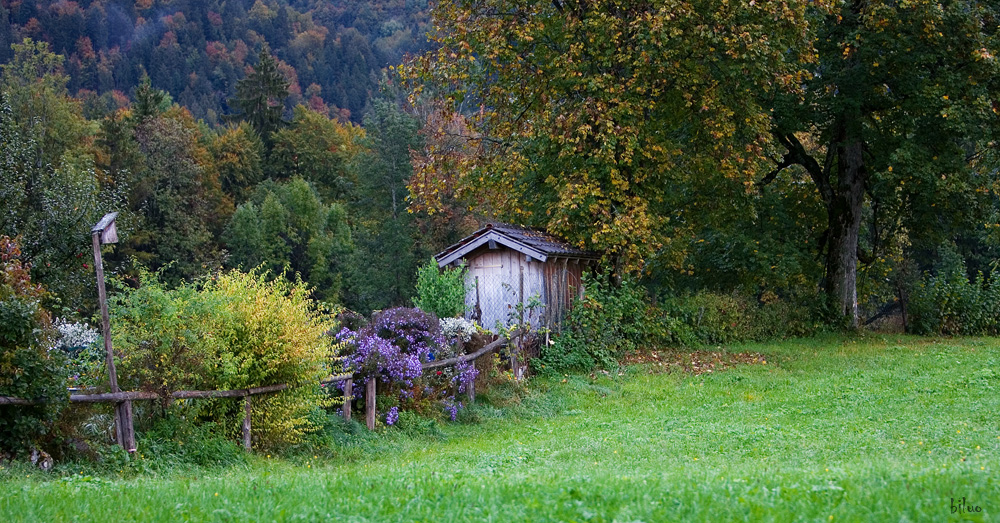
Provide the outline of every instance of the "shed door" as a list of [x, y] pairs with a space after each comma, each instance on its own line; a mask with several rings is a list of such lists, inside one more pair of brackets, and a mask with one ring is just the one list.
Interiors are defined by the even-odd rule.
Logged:
[[472, 259], [466, 277], [467, 290], [466, 295], [466, 317], [476, 319], [485, 328], [496, 331], [498, 323], [505, 327], [517, 323], [519, 318], [517, 305], [520, 301], [520, 274], [519, 259], [524, 256], [510, 249], [500, 249], [492, 251], [488, 251]]

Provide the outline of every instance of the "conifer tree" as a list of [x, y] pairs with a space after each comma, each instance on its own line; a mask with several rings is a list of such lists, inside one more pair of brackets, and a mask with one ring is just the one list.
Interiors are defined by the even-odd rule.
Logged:
[[258, 63], [251, 73], [236, 84], [236, 96], [230, 100], [230, 106], [239, 110], [236, 119], [247, 120], [269, 148], [271, 135], [283, 126], [284, 101], [289, 95], [289, 83], [278, 69], [277, 61], [270, 53], [269, 49], [265, 44], [258, 56]]

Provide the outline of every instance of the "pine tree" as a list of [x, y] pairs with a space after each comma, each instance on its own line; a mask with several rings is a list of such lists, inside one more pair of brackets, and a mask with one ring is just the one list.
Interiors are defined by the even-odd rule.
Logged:
[[284, 125], [283, 117], [284, 101], [288, 96], [288, 82], [277, 68], [277, 61], [270, 53], [269, 48], [265, 45], [260, 51], [258, 64], [251, 73], [237, 83], [235, 97], [229, 101], [230, 105], [240, 111], [235, 119], [247, 121], [261, 137], [265, 144], [269, 147], [271, 134]]

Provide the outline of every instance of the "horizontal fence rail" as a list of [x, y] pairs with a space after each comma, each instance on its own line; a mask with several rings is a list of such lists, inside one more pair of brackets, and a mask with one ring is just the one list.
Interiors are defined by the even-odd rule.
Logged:
[[[169, 394], [169, 399], [245, 398], [245, 415], [242, 428], [244, 447], [248, 452], [251, 448], [251, 396], [276, 392], [290, 388], [289, 384], [284, 383], [244, 389], [174, 391]], [[68, 399], [72, 403], [120, 403], [142, 400], [159, 400], [165, 398], [160, 393], [145, 391], [127, 391], [107, 393], [81, 394], [72, 389]], [[455, 357], [444, 360], [428, 362], [422, 365], [422, 370], [436, 369], [474, 360], [499, 349], [517, 337], [526, 333], [522, 330], [517, 330], [506, 337], [502, 337], [488, 344], [474, 353]], [[319, 385], [325, 385], [344, 382], [343, 390], [345, 399], [343, 415], [346, 420], [351, 419], [351, 400], [353, 396], [353, 380], [363, 376], [353, 373], [345, 373], [327, 377], [320, 381]], [[375, 379], [368, 380], [366, 391], [366, 424], [369, 429], [375, 429]], [[0, 396], [0, 405], [30, 406], [39, 405], [52, 402], [45, 400], [32, 400], [14, 397]], [[469, 384], [469, 400], [474, 400], [474, 384]], [[134, 421], [130, 417], [123, 420], [130, 431]], [[136, 449], [129, 449], [132, 453]]]

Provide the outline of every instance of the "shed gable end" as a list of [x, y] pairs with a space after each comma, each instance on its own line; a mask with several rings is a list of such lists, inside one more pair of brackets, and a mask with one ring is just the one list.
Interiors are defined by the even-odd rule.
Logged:
[[476, 249], [491, 242], [495, 243], [519, 252], [536, 260], [543, 262], [547, 260], [547, 255], [540, 251], [523, 243], [517, 241], [501, 233], [492, 230], [478, 237], [450, 252], [437, 260], [440, 267], [444, 267], [464, 257]]

